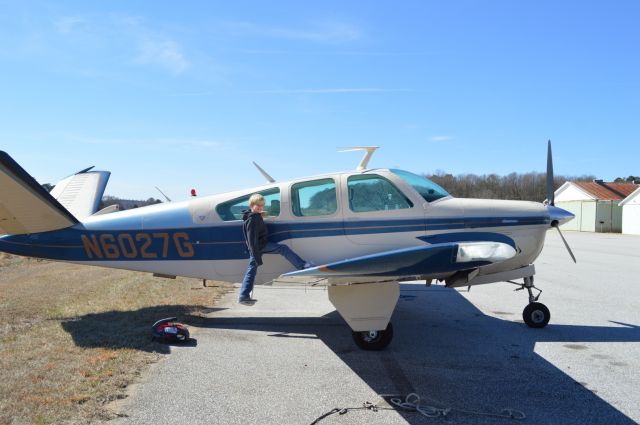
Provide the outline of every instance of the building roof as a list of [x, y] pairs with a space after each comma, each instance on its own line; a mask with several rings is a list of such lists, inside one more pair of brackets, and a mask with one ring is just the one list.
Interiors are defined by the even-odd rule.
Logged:
[[627, 197], [621, 202], [619, 204], [620, 206], [624, 206], [625, 205], [633, 202], [636, 197], [640, 196], [640, 185], [636, 185], [638, 186], [636, 190]]
[[598, 182], [571, 182], [590, 195], [599, 200], [623, 200], [640, 187], [640, 186], [633, 183]]

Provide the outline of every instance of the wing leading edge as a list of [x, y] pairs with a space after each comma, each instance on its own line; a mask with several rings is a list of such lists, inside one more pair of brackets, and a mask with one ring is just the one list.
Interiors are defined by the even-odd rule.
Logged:
[[510, 259], [516, 255], [516, 250], [508, 244], [500, 242], [478, 241], [474, 242], [452, 242], [427, 245], [383, 252], [344, 260], [302, 270], [286, 273], [281, 277], [290, 278], [304, 277], [327, 278], [358, 277], [376, 276], [385, 277], [404, 277], [430, 275], [472, 269]]

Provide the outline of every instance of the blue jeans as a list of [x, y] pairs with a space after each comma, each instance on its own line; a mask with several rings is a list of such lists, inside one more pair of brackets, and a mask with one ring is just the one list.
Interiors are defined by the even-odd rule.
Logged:
[[[262, 251], [263, 254], [272, 253], [283, 255], [297, 270], [304, 268], [305, 262], [286, 245], [269, 242]], [[250, 299], [250, 295], [253, 289], [255, 277], [257, 273], [258, 265], [253, 255], [250, 255], [249, 263], [242, 285], [239, 296], [240, 300]]]

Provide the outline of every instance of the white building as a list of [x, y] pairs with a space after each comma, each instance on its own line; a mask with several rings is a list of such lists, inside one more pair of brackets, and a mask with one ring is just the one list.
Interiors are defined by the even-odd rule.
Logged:
[[623, 229], [623, 217], [621, 201], [636, 191], [639, 186], [632, 183], [624, 183], [604, 182], [600, 179], [592, 182], [565, 182], [555, 193], [555, 205], [573, 213], [575, 218], [562, 226], [562, 230], [569, 230], [599, 232], [611, 232], [620, 233]]
[[640, 235], [640, 187], [618, 204], [622, 207], [622, 233]]

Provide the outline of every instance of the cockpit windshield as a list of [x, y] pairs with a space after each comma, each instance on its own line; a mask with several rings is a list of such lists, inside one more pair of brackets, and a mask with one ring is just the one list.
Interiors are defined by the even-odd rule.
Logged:
[[441, 198], [449, 196], [448, 192], [437, 184], [426, 178], [406, 171], [395, 169], [390, 170], [390, 171], [401, 178], [415, 189], [427, 202], [431, 202]]

